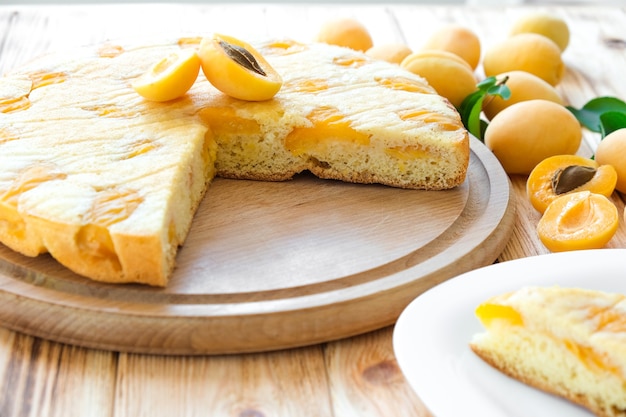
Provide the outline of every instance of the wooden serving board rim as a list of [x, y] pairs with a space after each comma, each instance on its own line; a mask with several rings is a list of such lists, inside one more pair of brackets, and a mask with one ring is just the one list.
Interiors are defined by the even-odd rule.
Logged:
[[[477, 139], [471, 138], [470, 170], [465, 185], [470, 187], [468, 201], [453, 228], [442, 231], [435, 244], [428, 245], [367, 273], [356, 285], [343, 286], [346, 277], [307, 286], [306, 291], [295, 296], [283, 297], [287, 292], [293, 294], [293, 289], [264, 292], [261, 299], [254, 299], [255, 294], [243, 292], [239, 294], [167, 294], [158, 289], [134, 285], [120, 285], [78, 286], [68, 283], [66, 289], [58, 282], [22, 267], [0, 260], [0, 300], [5, 307], [0, 310], [0, 323], [11, 329], [51, 340], [94, 348], [143, 353], [172, 354], [217, 354], [262, 351], [301, 346], [343, 338], [393, 324], [406, 305], [421, 292], [467, 270], [492, 263], [504, 248], [512, 231], [514, 220], [513, 196], [508, 177], [492, 153]], [[264, 329], [259, 342], [255, 341], [256, 328], [265, 326], [275, 320], [278, 328], [292, 329], [294, 325], [312, 329], [309, 334], [290, 334]], [[110, 335], [93, 334], [80, 323], [82, 317], [118, 333]], [[229, 335], [230, 339], [217, 343], [209, 340], [223, 335], [230, 326], [239, 327], [240, 335]], [[127, 325], [136, 327], [143, 336], [125, 338], [122, 333], [128, 330]], [[364, 316], [370, 309], [382, 303], [385, 307], [378, 317]], [[61, 324], [45, 317], [51, 311], [59, 316]], [[177, 334], [176, 339], [170, 340], [168, 333]], [[194, 336], [205, 331], [206, 336]], [[189, 328], [181, 333], [180, 328]]]

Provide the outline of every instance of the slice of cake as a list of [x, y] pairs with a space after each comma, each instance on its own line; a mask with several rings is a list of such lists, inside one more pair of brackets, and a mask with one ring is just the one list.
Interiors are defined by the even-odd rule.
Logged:
[[622, 295], [576, 288], [548, 287], [527, 287], [514, 292], [493, 297], [477, 307], [476, 314], [487, 331], [477, 334], [470, 343], [472, 350], [489, 364], [506, 374], [536, 388], [561, 396], [587, 408], [599, 417], [626, 417], [626, 297]]
[[174, 266], [177, 249], [187, 235], [195, 211], [213, 176], [261, 180], [286, 180], [307, 169], [322, 178], [418, 189], [440, 190], [454, 187], [464, 182], [469, 160], [469, 138], [455, 109], [421, 78], [395, 66], [347, 49], [323, 44], [303, 44], [291, 41], [267, 42], [256, 47], [282, 76], [284, 84], [273, 99], [256, 103], [232, 98], [213, 88], [201, 73], [185, 97], [164, 103], [146, 101], [130, 85], [151, 65], [179, 48], [198, 48], [201, 38], [182, 38], [170, 43], [143, 45], [107, 45], [45, 56], [0, 79], [0, 242], [30, 257], [46, 252], [77, 273], [93, 279], [108, 282], [134, 282], [165, 286]]

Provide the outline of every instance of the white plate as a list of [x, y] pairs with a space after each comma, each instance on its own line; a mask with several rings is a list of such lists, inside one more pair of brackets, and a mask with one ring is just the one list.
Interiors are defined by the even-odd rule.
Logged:
[[499, 263], [465, 273], [432, 288], [411, 302], [400, 316], [394, 329], [393, 340], [395, 354], [400, 367], [409, 383], [426, 406], [437, 417], [457, 417], [465, 415], [479, 415], [483, 417], [552, 417], [556, 416], [583, 417], [593, 416], [588, 411], [565, 400], [534, 389], [506, 376], [488, 365], [472, 352], [468, 344], [474, 334], [484, 331], [473, 311], [480, 303], [491, 296], [530, 285], [579, 287], [613, 292], [626, 293], [626, 249], [602, 249], [596, 250], [565, 252], [531, 257]]

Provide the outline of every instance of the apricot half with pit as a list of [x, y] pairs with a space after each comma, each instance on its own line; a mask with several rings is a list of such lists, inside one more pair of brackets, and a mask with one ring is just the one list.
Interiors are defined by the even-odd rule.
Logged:
[[282, 78], [260, 53], [252, 45], [233, 37], [220, 34], [215, 34], [210, 37], [203, 38], [200, 44], [198, 52], [201, 62], [201, 68], [209, 82], [217, 89], [234, 98], [250, 101], [262, 101], [270, 99], [275, 96], [282, 86]]
[[526, 185], [527, 195], [533, 207], [541, 213], [545, 212], [550, 203], [561, 196], [570, 193], [582, 191], [588, 191], [610, 197], [615, 188], [617, 180], [617, 173], [613, 165], [601, 165], [592, 159], [577, 155], [556, 155], [547, 158], [540, 162], [529, 174]]

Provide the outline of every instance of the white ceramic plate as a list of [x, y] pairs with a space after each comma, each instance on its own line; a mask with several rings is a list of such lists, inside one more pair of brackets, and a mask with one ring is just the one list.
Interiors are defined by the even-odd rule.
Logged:
[[421, 295], [408, 305], [399, 318], [394, 330], [393, 341], [396, 358], [409, 383], [430, 411], [437, 417], [457, 417], [465, 415], [479, 415], [483, 417], [552, 417], [556, 416], [579, 417], [593, 416], [588, 411], [565, 400], [527, 386], [490, 367], [471, 351], [468, 344], [474, 334], [484, 331], [473, 311], [480, 303], [491, 296], [530, 285], [576, 287], [626, 293], [626, 249], [602, 249], [541, 255], [492, 265], [465, 273], [434, 287]]

